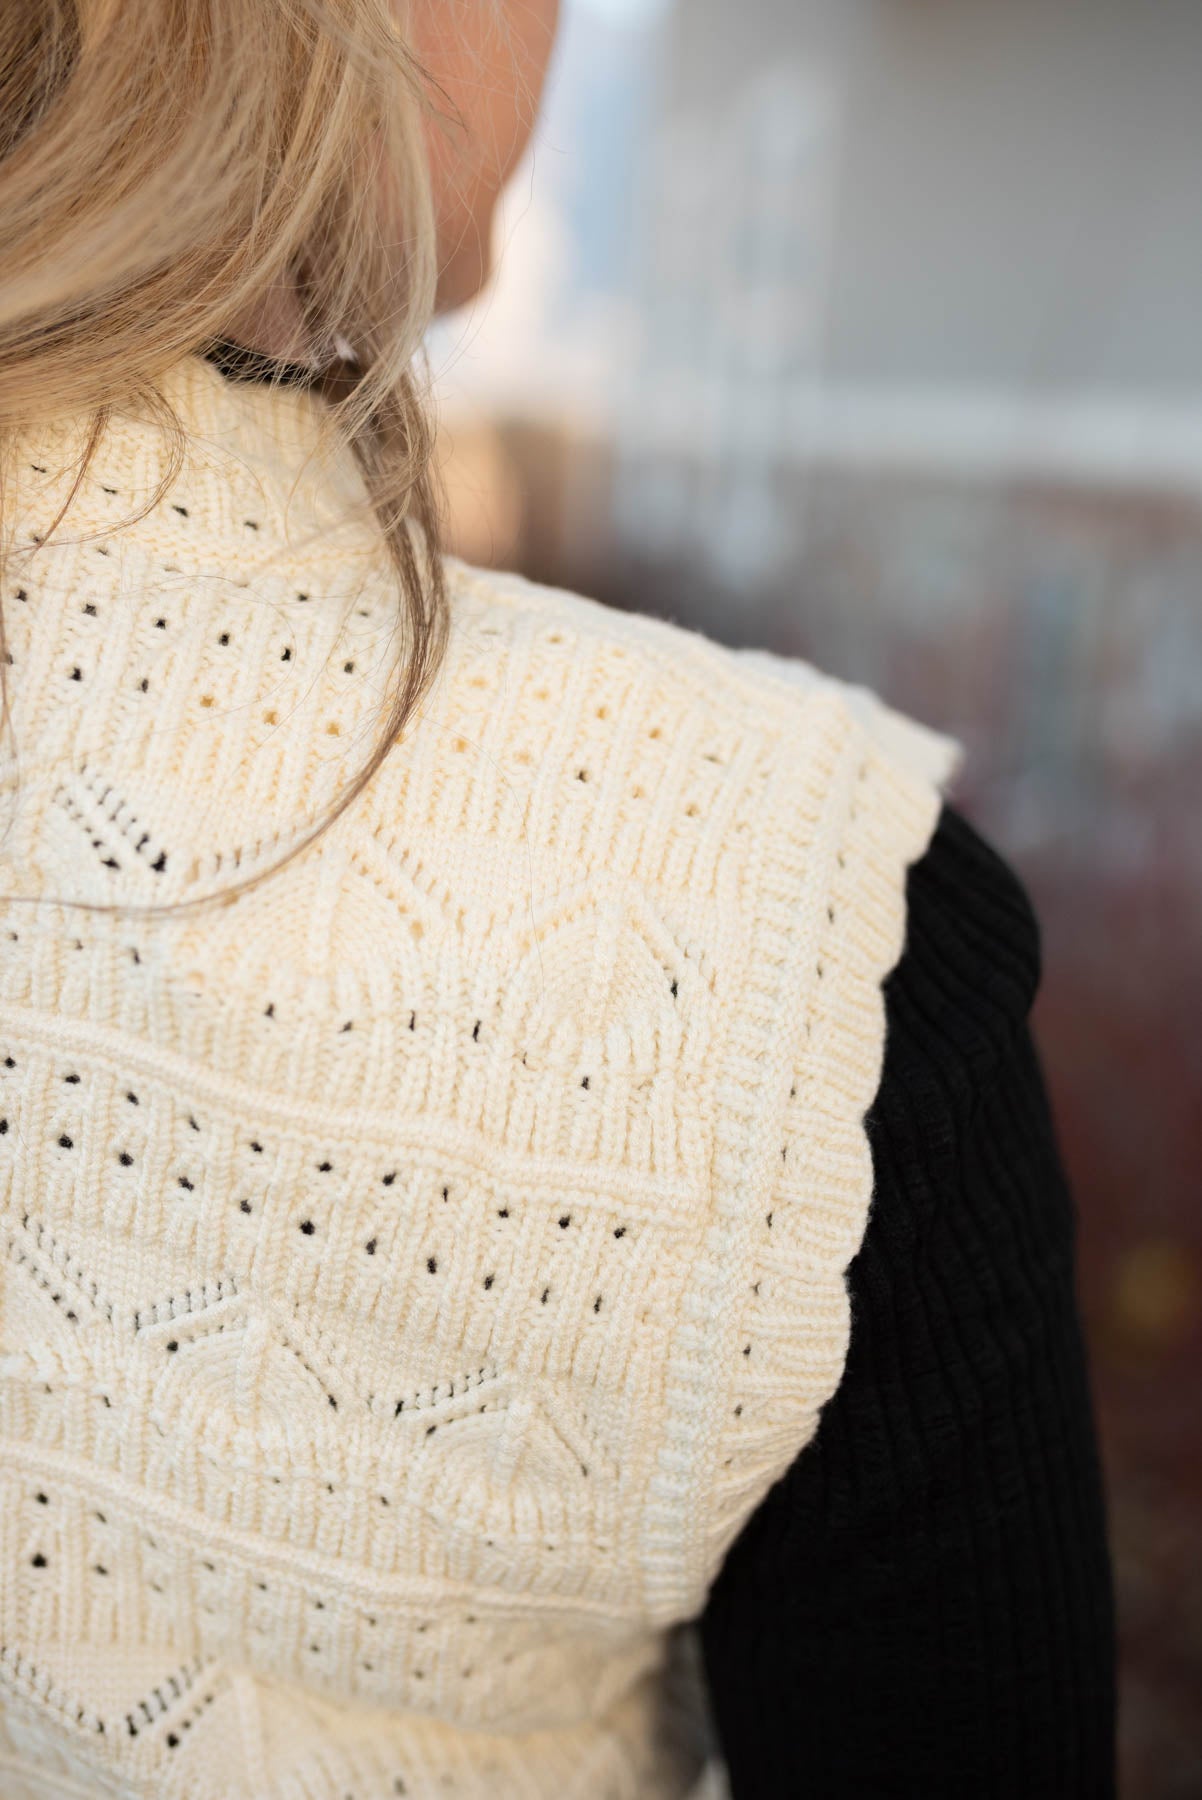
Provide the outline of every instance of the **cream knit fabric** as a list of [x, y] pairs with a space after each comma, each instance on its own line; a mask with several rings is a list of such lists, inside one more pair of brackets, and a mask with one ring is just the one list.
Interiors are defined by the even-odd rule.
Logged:
[[850, 1323], [843, 1276], [867, 1221], [872, 1165], [862, 1121], [882, 1068], [883, 978], [903, 947], [905, 868], [926, 848], [959, 746], [803, 664], [732, 652], [676, 627], [451, 561], [451, 653], [422, 714], [348, 813], [297, 860], [244, 896], [160, 921], [71, 910], [65, 899], [149, 903], [221, 892], [309, 829], [365, 759], [385, 689], [397, 604], [388, 564], [368, 530], [336, 526], [339, 499], [360, 490], [351, 464], [292, 490], [322, 402], [303, 390], [239, 384], [190, 357], [166, 381], [193, 445], [176, 487], [143, 521], [121, 523], [154, 489], [165, 445], [151, 422], [116, 417], [63, 526], [36, 550], [69, 486], [80, 421], [45, 422], [22, 445], [14, 514], [21, 557], [4, 588], [16, 751], [3, 744], [0, 957], [0, 1794], [184, 1800], [677, 1800], [701, 1777], [705, 1732], [688, 1631], [734, 1537], [810, 1437], [843, 1369]]

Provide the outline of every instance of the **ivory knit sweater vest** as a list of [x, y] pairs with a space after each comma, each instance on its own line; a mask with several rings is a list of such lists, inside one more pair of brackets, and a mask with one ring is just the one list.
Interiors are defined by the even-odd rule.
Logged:
[[[863, 1236], [873, 1181], [864, 1125], [884, 1056], [881, 986], [905, 940], [905, 872], [927, 847], [959, 746], [807, 664], [730, 651], [682, 629], [450, 560], [450, 653], [420, 713], [351, 809], [289, 865], [230, 902], [224, 891], [309, 832], [366, 758], [385, 697], [398, 608], [390, 563], [369, 528], [339, 524], [339, 503], [362, 492], [354, 465], [304, 472], [323, 402], [306, 389], [238, 385], [191, 356], [163, 384], [190, 435], [186, 464], [164, 500], [133, 523], [166, 466], [167, 440], [149, 418], [116, 415], [63, 523], [47, 538], [84, 438], [75, 418], [29, 426], [7, 500], [18, 552], [3, 590], [14, 740], [2, 746], [6, 827], [0, 851], [0, 1190], [7, 1255], [0, 1281], [0, 1788], [7, 1800], [90, 1794], [157, 1800], [497, 1800], [678, 1800], [703, 1777], [705, 1738], [688, 1632], [741, 1526], [810, 1439], [848, 1352], [847, 1267]], [[162, 904], [211, 894], [213, 904], [163, 917], [92, 913], [64, 903]]]

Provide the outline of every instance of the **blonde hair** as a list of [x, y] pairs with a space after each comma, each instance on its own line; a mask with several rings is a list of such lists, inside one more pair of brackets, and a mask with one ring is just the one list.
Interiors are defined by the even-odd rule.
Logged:
[[[330, 826], [370, 781], [433, 681], [445, 652], [449, 619], [440, 547], [444, 502], [433, 459], [433, 428], [422, 339], [434, 310], [438, 274], [434, 212], [423, 124], [435, 85], [409, 48], [397, 0], [4, 0], [0, 12], [0, 531], [4, 531], [4, 466], [17, 432], [32, 416], [81, 411], [91, 424], [84, 457], [52, 529], [58, 528], [89, 467], [113, 408], [143, 403], [170, 437], [169, 468], [139, 519], [161, 501], [183, 464], [187, 436], [156, 381], [177, 360], [223, 339], [228, 322], [280, 287], [293, 287], [306, 340], [323, 348], [313, 385], [327, 403], [315, 456], [352, 450], [398, 577], [401, 600], [397, 685], [371, 756], [324, 820], [275, 865], [236, 884], [225, 899], [281, 868]], [[404, 233], [404, 281], [380, 201], [384, 177]], [[129, 907], [67, 901], [97, 911], [160, 913], [211, 901], [213, 896], [169, 906]], [[0, 608], [0, 694], [10, 734], [6, 636]], [[27, 552], [2, 543], [0, 566]], [[339, 338], [354, 349], [354, 360], [333, 354]]]

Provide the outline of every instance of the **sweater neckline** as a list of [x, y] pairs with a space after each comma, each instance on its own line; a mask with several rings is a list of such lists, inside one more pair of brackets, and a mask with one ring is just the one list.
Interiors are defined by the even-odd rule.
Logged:
[[276, 358], [238, 343], [232, 339], [219, 336], [203, 347], [200, 353], [205, 360], [213, 364], [226, 376], [235, 381], [277, 382], [291, 386], [310, 386], [318, 379], [318, 371], [303, 364]]

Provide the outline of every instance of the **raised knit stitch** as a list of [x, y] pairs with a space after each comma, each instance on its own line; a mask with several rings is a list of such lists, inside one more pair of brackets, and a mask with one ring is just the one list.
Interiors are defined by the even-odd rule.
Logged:
[[165, 378], [195, 448], [165, 501], [129, 523], [161, 474], [163, 445], [152, 423], [116, 416], [75, 505], [47, 543], [82, 425], [62, 419], [30, 431], [16, 493], [18, 560], [5, 595], [16, 750], [0, 766], [13, 817], [0, 856], [0, 907], [0, 1189], [6, 1245], [0, 1337], [0, 1763], [10, 1784], [171, 1800], [379, 1800], [394, 1794], [676, 1800], [701, 1774], [696, 1714], [671, 1698], [682, 1643], [739, 1528], [810, 1438], [848, 1351], [846, 1269], [862, 1238], [872, 1179], [863, 1119], [881, 1074], [884, 978], [903, 947], [905, 871], [927, 845], [957, 746], [805, 665], [733, 653], [677, 627], [449, 561], [453, 622], [448, 659], [419, 717], [347, 814], [292, 863], [237, 899], [162, 918], [86, 913], [61, 903], [193, 900], [274, 861], [329, 805], [367, 755], [396, 617], [390, 566], [368, 529], [339, 525], [339, 502], [359, 491], [351, 464], [298, 481], [322, 403], [307, 390], [241, 386], [192, 357]]

